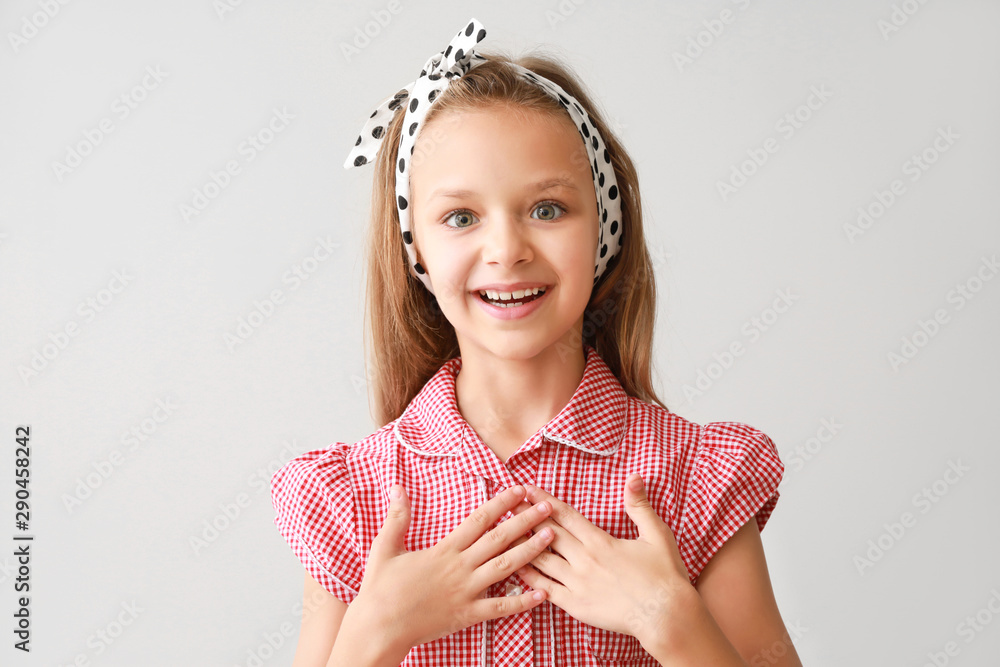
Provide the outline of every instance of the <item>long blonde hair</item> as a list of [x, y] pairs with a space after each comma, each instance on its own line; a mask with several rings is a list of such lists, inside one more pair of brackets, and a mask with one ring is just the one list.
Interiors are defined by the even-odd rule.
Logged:
[[[627, 394], [668, 409], [652, 389], [651, 360], [656, 301], [654, 273], [644, 237], [637, 175], [632, 161], [578, 80], [558, 58], [537, 51], [516, 59], [501, 53], [476, 52], [489, 59], [452, 82], [435, 101], [423, 123], [424, 132], [435, 114], [481, 110], [498, 106], [565, 116], [567, 112], [541, 89], [517, 75], [506, 63], [513, 62], [558, 84], [582, 103], [607, 146], [621, 195], [622, 221], [620, 252], [613, 257], [594, 288], [584, 314], [582, 341], [593, 346], [620, 382]], [[402, 104], [389, 124], [376, 158], [367, 241], [367, 301], [365, 317], [367, 326], [366, 355], [374, 418], [380, 427], [398, 418], [427, 381], [448, 360], [460, 354], [456, 333], [442, 312], [435, 297], [409, 271], [395, 202], [395, 167], [405, 104]]]

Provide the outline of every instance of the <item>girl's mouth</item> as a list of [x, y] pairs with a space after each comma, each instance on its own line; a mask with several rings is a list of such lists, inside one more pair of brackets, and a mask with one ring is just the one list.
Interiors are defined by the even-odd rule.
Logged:
[[504, 308], [517, 307], [535, 300], [544, 295], [546, 288], [533, 288], [525, 290], [521, 290], [513, 292], [499, 292], [491, 290], [479, 290], [480, 299], [496, 307]]
[[483, 310], [491, 317], [502, 320], [512, 320], [528, 316], [547, 302], [552, 285], [507, 293], [490, 290], [477, 290], [478, 301]]

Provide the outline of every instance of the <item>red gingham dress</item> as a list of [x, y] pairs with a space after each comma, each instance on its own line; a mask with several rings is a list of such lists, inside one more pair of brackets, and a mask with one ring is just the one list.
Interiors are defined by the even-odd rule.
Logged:
[[[716, 551], [753, 515], [762, 530], [779, 498], [777, 488], [785, 470], [774, 444], [763, 432], [739, 422], [712, 422], [700, 427], [660, 407], [629, 396], [595, 349], [585, 343], [586, 363], [582, 380], [568, 404], [503, 463], [462, 417], [456, 406], [455, 377], [462, 364], [459, 356], [444, 363], [397, 419], [357, 443], [337, 443], [292, 459], [273, 475], [270, 488], [278, 529], [310, 574], [332, 594], [349, 605], [358, 593], [371, 545], [383, 523], [389, 503], [388, 490], [396, 482], [406, 489], [413, 509], [405, 547], [411, 551], [429, 548], [446, 536], [483, 502], [515, 484], [531, 483], [568, 503], [613, 537], [635, 539], [639, 533], [623, 508], [624, 481], [631, 472], [641, 472], [652, 505], [673, 531], [692, 585]], [[529, 611], [473, 625], [451, 635], [412, 648], [402, 665], [436, 667], [499, 665], [510, 666], [659, 665], [631, 635], [615, 633], [584, 624], [547, 600]], [[531, 589], [516, 573], [489, 588], [490, 597]]]

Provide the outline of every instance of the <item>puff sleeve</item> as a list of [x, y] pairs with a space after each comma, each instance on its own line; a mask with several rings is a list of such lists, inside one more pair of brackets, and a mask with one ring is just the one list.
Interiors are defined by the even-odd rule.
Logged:
[[357, 595], [363, 575], [363, 564], [360, 557], [354, 498], [346, 457], [349, 445], [337, 443], [326, 449], [309, 451], [291, 460], [273, 474], [271, 481], [271, 500], [276, 513], [274, 523], [295, 554], [315, 580], [338, 599], [350, 604]]
[[783, 476], [784, 468], [774, 443], [766, 434], [751, 426], [736, 422], [713, 422], [702, 426], [691, 463], [691, 471], [683, 501], [678, 542], [682, 557], [688, 567], [691, 583], [695, 584], [703, 569], [725, 542], [755, 514], [758, 530], [763, 530], [779, 498], [778, 486]]

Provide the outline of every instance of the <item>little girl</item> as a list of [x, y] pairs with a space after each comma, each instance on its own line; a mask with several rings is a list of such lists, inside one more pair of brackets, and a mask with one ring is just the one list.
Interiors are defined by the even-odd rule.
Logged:
[[304, 594], [310, 610], [303, 619], [294, 666], [316, 665], [800, 665], [775, 603], [759, 535], [776, 504], [783, 467], [773, 443], [763, 432], [739, 422], [692, 423], [669, 411], [652, 390], [650, 366], [655, 304], [653, 272], [644, 241], [637, 175], [629, 157], [572, 74], [552, 58], [476, 54], [486, 30], [473, 18], [424, 67], [417, 79], [378, 106], [367, 121], [345, 166], [375, 165], [369, 246], [368, 315], [374, 365], [370, 375], [379, 430], [359, 442], [310, 451], [288, 462], [270, 481], [277, 527], [306, 568]]

